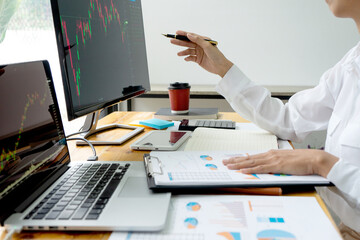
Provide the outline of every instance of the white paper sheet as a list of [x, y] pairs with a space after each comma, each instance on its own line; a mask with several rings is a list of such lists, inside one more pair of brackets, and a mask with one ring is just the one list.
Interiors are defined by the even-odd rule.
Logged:
[[218, 240], [309, 240], [317, 239], [340, 240], [341, 238], [336, 230], [317, 202], [315, 198], [311, 197], [284, 197], [262, 196], [203, 196], [179, 196], [173, 197], [170, 209], [167, 225], [163, 231], [154, 233], [113, 232], [109, 240], [161, 240], [165, 239], [186, 240], [201, 240], [205, 239]]
[[262, 131], [256, 130], [231, 130], [208, 128], [196, 128], [187, 142], [184, 150], [187, 151], [210, 150], [225, 151], [266, 151], [272, 149], [278, 149], [277, 139], [276, 136], [270, 133], [263, 130]]
[[[252, 123], [236, 123], [236, 130], [240, 130], [255, 131], [265, 131], [256, 125]], [[286, 140], [277, 139], [278, 144], [278, 148], [281, 149], [293, 149], [293, 148], [289, 142], [290, 141]]]

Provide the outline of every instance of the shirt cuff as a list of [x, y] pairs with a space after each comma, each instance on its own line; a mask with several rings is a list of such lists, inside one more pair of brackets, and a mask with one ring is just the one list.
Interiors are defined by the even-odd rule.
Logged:
[[343, 165], [342, 160], [343, 159], [339, 159], [333, 166], [330, 170], [327, 176], [327, 179], [331, 181], [335, 180], [339, 176], [341, 176], [339, 168], [341, 169], [342, 168], [341, 165]]
[[327, 176], [327, 179], [331, 181], [337, 188], [344, 192], [349, 193], [351, 194], [354, 190], [354, 186], [357, 186], [357, 184], [360, 180], [360, 174], [359, 176], [360, 169], [359, 167], [341, 159], [339, 159], [339, 161], [334, 164]]
[[251, 84], [252, 83], [248, 78], [237, 66], [233, 65], [218, 84], [215, 88], [216, 91], [222, 95], [235, 95], [239, 94], [241, 90], [248, 88]]

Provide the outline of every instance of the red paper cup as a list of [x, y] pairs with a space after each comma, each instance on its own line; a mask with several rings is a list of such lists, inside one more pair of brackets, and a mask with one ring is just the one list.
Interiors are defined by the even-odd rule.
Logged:
[[168, 89], [169, 91], [170, 104], [171, 108], [171, 112], [174, 114], [184, 114], [188, 113], [189, 109], [190, 90], [190, 86], [188, 83], [184, 83], [174, 82], [176, 83], [171, 83]]

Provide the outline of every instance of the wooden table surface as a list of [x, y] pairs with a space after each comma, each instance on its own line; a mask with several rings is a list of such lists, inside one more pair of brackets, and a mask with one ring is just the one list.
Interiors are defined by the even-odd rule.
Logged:
[[[152, 130], [146, 128], [144, 132], [131, 139], [120, 146], [96, 146], [95, 148], [100, 161], [142, 161], [143, 154], [150, 151], [135, 151], [130, 149], [130, 145], [138, 138], [147, 132]], [[21, 233], [13, 235], [13, 239], [108, 239], [111, 233], [109, 232], [41, 232], [23, 231]], [[143, 120], [153, 118], [153, 112], [114, 112], [99, 121], [99, 125], [105, 125], [114, 123], [123, 124], [127, 124], [137, 120]], [[84, 161], [93, 154], [89, 146], [76, 146], [75, 141], [69, 141], [68, 143], [70, 151], [71, 161]], [[114, 140], [129, 132], [132, 130], [120, 129], [113, 130], [100, 133], [95, 136], [90, 138], [90, 140]], [[319, 196], [314, 190], [306, 191], [301, 190], [300, 192], [287, 193], [281, 194], [284, 196], [311, 196], [316, 198], [324, 211], [336, 227], [324, 203]], [[219, 114], [219, 119], [227, 119], [239, 122], [249, 122], [237, 114], [232, 112], [223, 112]], [[227, 192], [227, 194], [249, 194], [250, 192], [240, 190], [235, 192]], [[1, 233], [0, 239], [4, 239], [4, 233]]]

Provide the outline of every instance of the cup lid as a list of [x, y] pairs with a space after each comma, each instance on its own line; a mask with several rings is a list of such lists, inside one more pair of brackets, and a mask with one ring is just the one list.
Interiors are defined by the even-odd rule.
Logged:
[[169, 90], [180, 89], [186, 89], [190, 88], [190, 85], [188, 83], [184, 83], [176, 82], [175, 83], [171, 83], [169, 87], [168, 88]]

